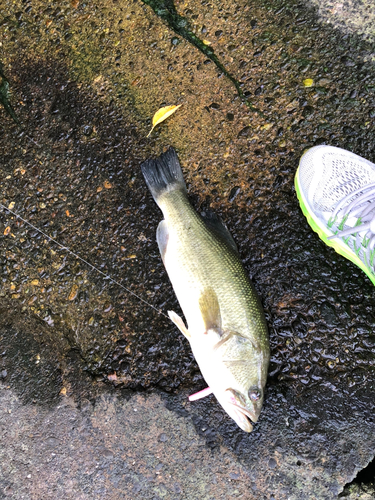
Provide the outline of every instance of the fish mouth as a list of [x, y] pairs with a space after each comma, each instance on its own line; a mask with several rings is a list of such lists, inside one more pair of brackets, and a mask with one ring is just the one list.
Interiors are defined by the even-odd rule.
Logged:
[[258, 415], [256, 415], [252, 412], [251, 412], [246, 408], [244, 408], [234, 403], [230, 403], [232, 407], [233, 412], [235, 416], [234, 419], [239, 427], [246, 432], [252, 432], [253, 428], [253, 423], [256, 423], [258, 419]]

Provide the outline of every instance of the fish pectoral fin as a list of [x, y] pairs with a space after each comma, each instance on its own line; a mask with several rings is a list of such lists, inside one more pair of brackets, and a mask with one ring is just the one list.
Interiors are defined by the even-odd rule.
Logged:
[[168, 311], [168, 314], [171, 320], [178, 328], [181, 332], [189, 341], [191, 340], [191, 336], [182, 319], [179, 315], [173, 311]]
[[167, 223], [164, 219], [159, 224], [157, 228], [156, 237], [159, 249], [163, 262], [164, 264], [165, 258], [165, 254], [166, 254], [169, 237], [169, 231]]
[[199, 399], [203, 398], [213, 393], [213, 390], [209, 387], [206, 388], [188, 397], [189, 401], [195, 401]]
[[199, 299], [199, 306], [204, 324], [206, 333], [210, 330], [221, 330], [221, 319], [220, 308], [217, 296], [215, 292], [212, 288], [208, 287], [202, 293]]

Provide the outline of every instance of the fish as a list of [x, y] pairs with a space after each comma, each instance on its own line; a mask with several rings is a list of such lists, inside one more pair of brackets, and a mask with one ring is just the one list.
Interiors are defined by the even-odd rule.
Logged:
[[167, 311], [171, 320], [188, 340], [196, 361], [209, 388], [223, 408], [244, 432], [251, 432], [259, 417], [263, 403], [270, 355], [268, 331], [261, 302], [242, 264], [237, 247], [227, 227], [217, 215], [210, 211], [200, 214], [191, 205], [183, 175], [176, 151], [171, 147], [157, 158], [148, 159], [140, 165], [147, 186], [164, 217], [157, 227], [156, 238], [162, 260], [187, 323], [174, 311]]

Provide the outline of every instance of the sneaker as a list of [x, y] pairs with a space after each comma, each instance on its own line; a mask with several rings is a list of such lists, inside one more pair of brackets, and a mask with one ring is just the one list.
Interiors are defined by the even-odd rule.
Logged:
[[301, 158], [295, 178], [295, 187], [302, 210], [312, 228], [326, 244], [334, 248], [337, 252], [353, 262], [365, 272], [375, 286], [375, 164], [343, 149], [323, 145], [314, 147], [306, 151]]

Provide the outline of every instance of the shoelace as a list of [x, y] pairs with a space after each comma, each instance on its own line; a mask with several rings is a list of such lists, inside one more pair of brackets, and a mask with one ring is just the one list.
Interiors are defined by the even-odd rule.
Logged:
[[352, 192], [345, 196], [337, 205], [331, 217], [328, 225], [331, 228], [337, 221], [339, 213], [343, 214], [342, 219], [338, 227], [343, 227], [349, 217], [356, 217], [357, 221], [354, 226], [343, 230], [339, 230], [327, 239], [344, 238], [348, 236], [355, 235], [354, 250], [359, 257], [360, 250], [363, 250], [366, 265], [374, 270], [375, 244], [375, 183], [371, 183]]

